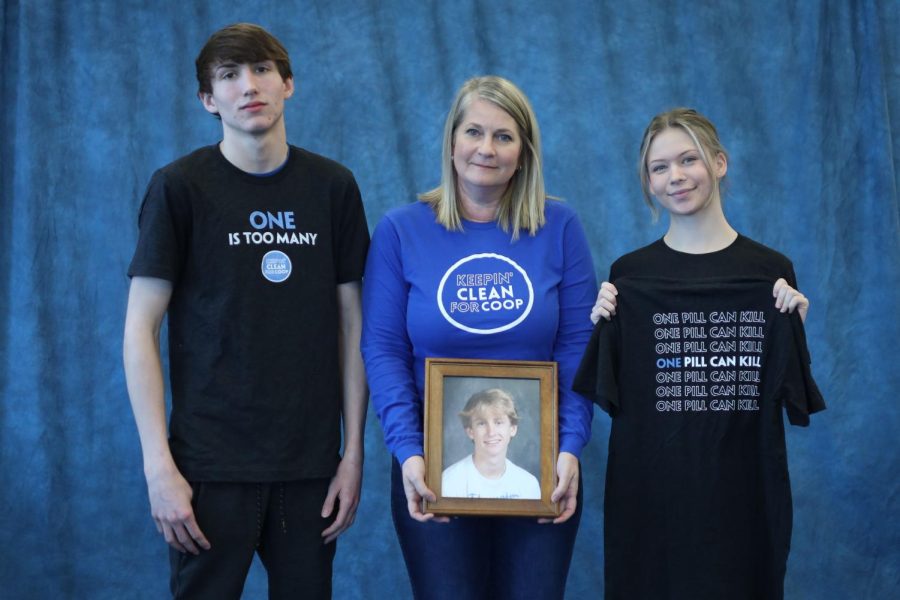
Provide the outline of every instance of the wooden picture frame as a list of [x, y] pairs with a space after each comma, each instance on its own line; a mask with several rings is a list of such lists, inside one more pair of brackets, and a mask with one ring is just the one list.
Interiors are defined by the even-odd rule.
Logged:
[[[437, 497], [435, 502], [424, 502], [425, 512], [443, 515], [489, 515], [555, 517], [562, 511], [558, 503], [551, 502], [550, 496], [557, 483], [556, 465], [558, 454], [557, 399], [557, 366], [556, 362], [427, 358], [426, 362], [424, 443], [425, 447], [426, 483]], [[501, 477], [482, 476], [482, 467], [505, 465]], [[493, 425], [501, 427], [500, 434], [488, 429], [487, 414], [493, 415]], [[535, 478], [540, 492], [535, 491]], [[471, 411], [464, 411], [468, 402]]]

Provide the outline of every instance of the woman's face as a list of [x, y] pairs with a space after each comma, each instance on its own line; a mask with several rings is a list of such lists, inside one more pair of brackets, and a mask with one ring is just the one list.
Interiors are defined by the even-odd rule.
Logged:
[[511, 423], [508, 415], [502, 410], [495, 408], [485, 408], [473, 414], [470, 424], [466, 429], [467, 434], [474, 444], [473, 452], [477, 456], [505, 458], [511, 438], [515, 436], [517, 431], [517, 425]]
[[[655, 136], [647, 153], [647, 165], [649, 177], [649, 186], [652, 194], [671, 215], [686, 216], [701, 212], [718, 200], [718, 196], [713, 197], [713, 181], [692, 138], [682, 128], [667, 128]], [[713, 165], [716, 178], [721, 179], [725, 174], [727, 167], [724, 157], [720, 154], [714, 158]]]
[[472, 193], [482, 193], [486, 191], [504, 191], [518, 166], [523, 143], [517, 125], [511, 116], [501, 108], [489, 101], [478, 98], [471, 102], [454, 134], [453, 143], [453, 162], [459, 186]]

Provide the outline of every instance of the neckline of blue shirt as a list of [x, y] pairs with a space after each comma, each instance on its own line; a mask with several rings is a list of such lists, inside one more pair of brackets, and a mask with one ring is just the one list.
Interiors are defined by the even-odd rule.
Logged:
[[290, 157], [290, 150], [288, 154], [283, 163], [282, 163], [274, 169], [270, 171], [263, 173], [246, 173], [259, 178], [269, 177], [276, 174], [282, 170], [286, 165]]

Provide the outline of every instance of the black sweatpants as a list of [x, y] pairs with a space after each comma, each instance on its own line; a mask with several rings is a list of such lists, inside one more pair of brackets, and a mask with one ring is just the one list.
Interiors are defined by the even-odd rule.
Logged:
[[336, 541], [325, 546], [321, 533], [333, 520], [337, 507], [329, 518], [323, 519], [320, 515], [330, 481], [326, 478], [278, 483], [235, 483], [205, 482], [191, 483], [193, 491], [192, 503], [199, 527], [210, 542], [210, 550], [200, 550], [200, 555], [184, 554], [170, 547], [171, 579], [170, 586], [174, 598], [189, 600], [201, 599], [220, 600], [239, 599], [254, 555], [257, 551], [268, 574], [269, 599], [327, 599], [331, 598], [332, 564], [336, 549]]

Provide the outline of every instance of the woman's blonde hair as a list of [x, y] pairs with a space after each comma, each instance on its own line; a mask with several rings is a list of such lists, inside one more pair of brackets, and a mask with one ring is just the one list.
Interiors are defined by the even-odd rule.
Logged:
[[453, 162], [453, 148], [455, 132], [462, 121], [468, 108], [475, 99], [482, 99], [492, 103], [505, 111], [516, 123], [523, 143], [518, 167], [501, 199], [496, 219], [505, 232], [512, 230], [512, 239], [517, 239], [521, 229], [533, 236], [545, 224], [544, 205], [546, 198], [541, 162], [540, 132], [534, 112], [525, 94], [511, 82], [499, 76], [484, 76], [470, 79], [459, 89], [445, 122], [442, 150], [442, 172], [440, 186], [419, 195], [419, 199], [429, 204], [435, 212], [436, 220], [449, 231], [461, 231], [462, 227], [457, 188], [457, 175]]
[[721, 198], [720, 183], [721, 178], [717, 177], [713, 162], [721, 154], [727, 161], [728, 155], [719, 138], [718, 133], [712, 122], [694, 109], [680, 107], [656, 115], [645, 130], [640, 149], [639, 175], [644, 198], [652, 213], [654, 222], [658, 219], [659, 210], [653, 199], [649, 183], [650, 176], [647, 161], [649, 149], [656, 136], [667, 129], [680, 128], [690, 137], [698, 149], [701, 158], [712, 181], [711, 196]]

